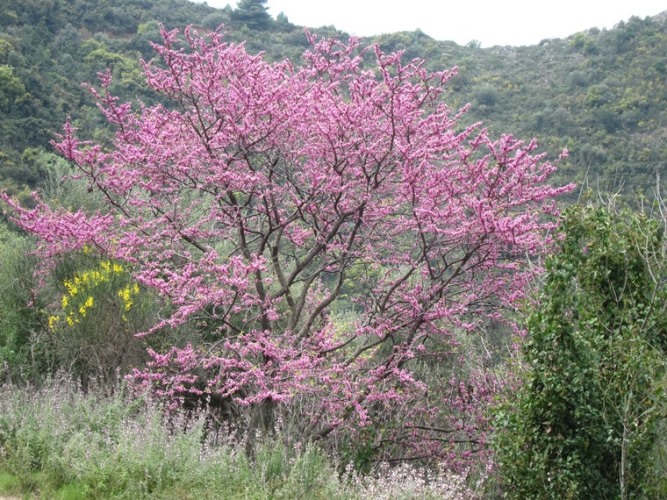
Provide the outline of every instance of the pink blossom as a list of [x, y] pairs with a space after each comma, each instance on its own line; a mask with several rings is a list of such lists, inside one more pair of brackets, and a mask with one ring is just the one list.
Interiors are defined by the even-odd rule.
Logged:
[[16, 224], [39, 237], [44, 262], [92, 244], [102, 255], [129, 263], [138, 282], [169, 304], [172, 312], [144, 335], [202, 320], [214, 325], [220, 341], [170, 348], [164, 353], [149, 351], [151, 362], [132, 371], [132, 380], [175, 402], [213, 392], [236, 406], [288, 402], [298, 395], [310, 422], [304, 432], [324, 437], [341, 428], [356, 429], [376, 424], [387, 429], [387, 442], [452, 463], [467, 463], [471, 457], [455, 453], [457, 441], [468, 440], [468, 451], [484, 454], [485, 408], [498, 381], [479, 367], [441, 387], [429, 387], [417, 367], [464, 357], [456, 335], [474, 335], [487, 318], [498, 320], [499, 311], [520, 301], [535, 268], [525, 265], [526, 256], [539, 257], [555, 224], [555, 198], [573, 188], [545, 184], [556, 168], [535, 152], [537, 146], [506, 135], [495, 141], [477, 123], [462, 130], [456, 121], [465, 110], [451, 110], [442, 100], [443, 88], [456, 71], [429, 73], [420, 61], [403, 63], [400, 54], [385, 54], [374, 46], [375, 68], [362, 65], [366, 51], [356, 41], [316, 40], [299, 67], [288, 62], [270, 63], [213, 33], [203, 37], [188, 29], [183, 42], [177, 31], [163, 31], [164, 43], [154, 47], [164, 64], [145, 64], [145, 81], [171, 104], [133, 107], [110, 95], [111, 73], [101, 75], [101, 90], [91, 89], [115, 133], [112, 148], [81, 142], [68, 122], [56, 146], [107, 203], [104, 214], [51, 208], [36, 196], [36, 209], [25, 209], [4, 195]]

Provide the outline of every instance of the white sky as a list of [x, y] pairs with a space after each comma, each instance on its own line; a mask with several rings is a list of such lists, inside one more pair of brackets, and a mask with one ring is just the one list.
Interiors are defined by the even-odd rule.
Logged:
[[[610, 29], [621, 20], [626, 20], [633, 16], [645, 17], [655, 15], [667, 9], [667, 1], [661, 0], [480, 0], [268, 0], [269, 13], [274, 17], [282, 11], [293, 24], [314, 27], [333, 25], [342, 31], [360, 36], [366, 36], [419, 29], [438, 40], [453, 40], [462, 46], [472, 40], [480, 41], [483, 47], [498, 45], [534, 45], [547, 38], [564, 38], [574, 33], [594, 27]], [[209, 5], [221, 8], [228, 4], [236, 8], [236, 0], [206, 0]]]

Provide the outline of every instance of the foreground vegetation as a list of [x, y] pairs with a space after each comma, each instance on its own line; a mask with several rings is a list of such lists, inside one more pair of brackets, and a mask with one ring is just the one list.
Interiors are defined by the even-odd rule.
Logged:
[[564, 214], [556, 249], [547, 261], [542, 287], [531, 310], [527, 336], [522, 346], [522, 363], [514, 368], [521, 381], [520, 387], [496, 412], [495, 446], [503, 480], [512, 498], [530, 498], [537, 495], [548, 498], [664, 498], [667, 493], [665, 444], [664, 433], [667, 415], [667, 288], [664, 280], [667, 262], [663, 221], [649, 216], [611, 207], [572, 206]]
[[171, 414], [167, 419], [160, 405], [152, 400], [131, 398], [119, 391], [109, 396], [96, 386], [85, 395], [78, 386], [62, 378], [48, 382], [39, 389], [23, 388], [7, 385], [0, 387], [0, 494], [15, 494], [54, 499], [120, 498], [207, 499], [262, 499], [273, 498], [346, 499], [473, 498], [478, 495], [466, 482], [464, 476], [443, 472], [418, 470], [408, 465], [396, 469], [380, 465], [368, 476], [360, 476], [350, 467], [326, 455], [313, 444], [301, 443], [298, 436], [291, 436], [279, 430], [271, 436], [241, 436], [215, 427], [204, 411]]

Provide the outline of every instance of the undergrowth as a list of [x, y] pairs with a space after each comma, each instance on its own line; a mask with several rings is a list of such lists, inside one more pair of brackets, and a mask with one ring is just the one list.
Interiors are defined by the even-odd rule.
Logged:
[[254, 450], [247, 454], [247, 441], [232, 432], [212, 431], [204, 411], [166, 415], [160, 405], [151, 400], [132, 398], [120, 391], [109, 395], [96, 388], [85, 393], [72, 384], [61, 378], [36, 389], [6, 385], [0, 387], [0, 494], [18, 494], [25, 498], [84, 499], [95, 498], [150, 499], [281, 499], [352, 499], [471, 498], [476, 496], [463, 476], [422, 470], [408, 466], [396, 467], [378, 466], [372, 475], [361, 475], [350, 467], [346, 468], [312, 444], [286, 445], [279, 432], [272, 436], [253, 438]]

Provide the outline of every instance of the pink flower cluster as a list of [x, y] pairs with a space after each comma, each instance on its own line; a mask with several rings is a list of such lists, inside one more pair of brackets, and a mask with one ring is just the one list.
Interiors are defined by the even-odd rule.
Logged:
[[[421, 61], [403, 63], [401, 55], [359, 48], [357, 41], [315, 40], [300, 67], [287, 62], [270, 63], [215, 34], [163, 31], [164, 44], [154, 46], [162, 61], [145, 65], [146, 82], [169, 100], [169, 107], [122, 104], [108, 92], [110, 74], [102, 74], [102, 90], [93, 92], [116, 135], [111, 148], [79, 142], [69, 123], [56, 147], [107, 200], [107, 212], [91, 214], [52, 209], [38, 199], [35, 210], [23, 209], [8, 198], [18, 224], [42, 239], [41, 251], [48, 258], [90, 245], [105, 256], [131, 264], [136, 281], [161, 295], [174, 311], [145, 334], [204, 320], [216, 325], [217, 341], [150, 353], [154, 361], [132, 373], [133, 379], [176, 401], [186, 395], [214, 393], [238, 405], [287, 402], [298, 396], [309, 414], [308, 432], [323, 437], [342, 426], [359, 428], [384, 421], [393, 413], [406, 421], [387, 424], [388, 433], [410, 428], [413, 449], [444, 456], [456, 439], [475, 434], [467, 421], [445, 439], [423, 437], [447, 404], [449, 416], [470, 414], [492, 388], [482, 375], [462, 385], [460, 397], [434, 397], [416, 366], [448, 359], [457, 335], [470, 335], [488, 317], [520, 298], [531, 273], [524, 264], [526, 256], [539, 254], [553, 225], [554, 199], [572, 187], [555, 188], [544, 183], [556, 168], [534, 153], [536, 145], [505, 136], [494, 142], [478, 124], [464, 129], [442, 99], [443, 87], [455, 72], [429, 73]], [[376, 59], [372, 68], [362, 62], [369, 55]]]

